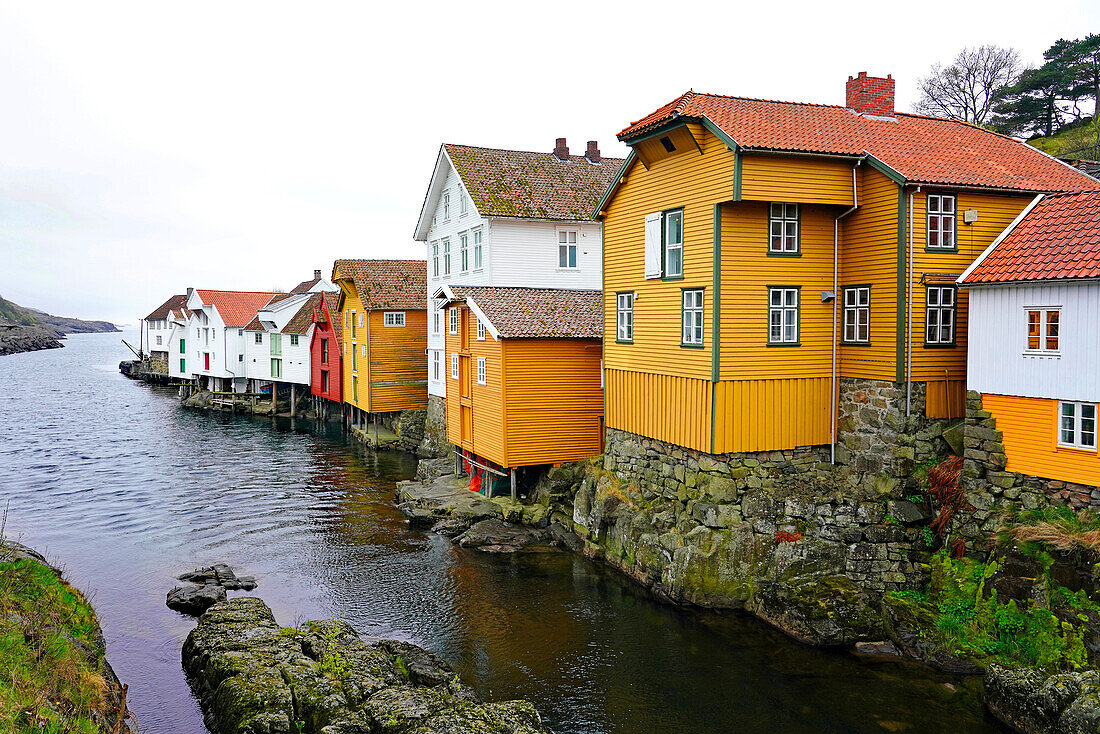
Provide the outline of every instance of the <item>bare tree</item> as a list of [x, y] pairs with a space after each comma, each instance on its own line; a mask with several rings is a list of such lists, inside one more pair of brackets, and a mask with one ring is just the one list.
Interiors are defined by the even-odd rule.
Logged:
[[913, 108], [919, 113], [969, 122], [979, 125], [987, 124], [1002, 91], [1017, 80], [1020, 62], [1017, 50], [990, 45], [984, 45], [974, 48], [964, 48], [949, 66], [933, 65], [928, 76], [920, 80], [920, 99]]

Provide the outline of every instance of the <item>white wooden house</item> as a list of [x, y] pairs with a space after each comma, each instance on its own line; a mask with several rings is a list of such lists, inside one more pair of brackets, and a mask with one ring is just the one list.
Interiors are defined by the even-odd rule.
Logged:
[[314, 310], [320, 308], [321, 292], [280, 294], [260, 309], [245, 329], [244, 348], [244, 374], [254, 388], [274, 382], [294, 386], [299, 394], [307, 394], [311, 376], [310, 353]]
[[161, 374], [168, 374], [169, 343], [171, 336], [171, 317], [173, 310], [181, 309], [186, 301], [186, 295], [174, 295], [144, 318], [144, 334], [142, 347], [149, 356], [152, 371]]
[[1100, 259], [1100, 191], [1038, 196], [958, 279], [958, 284], [969, 289], [969, 337], [967, 389], [982, 393], [984, 409], [991, 413], [1002, 436], [1008, 471], [1096, 487], [1100, 485], [1097, 427], [1100, 413]]
[[257, 292], [189, 289], [186, 308], [191, 312], [184, 359], [188, 370], [201, 386], [214, 391], [230, 392], [245, 392], [247, 383], [244, 360], [245, 327], [272, 298], [279, 294], [272, 292]]
[[570, 156], [565, 139], [559, 139], [553, 152], [545, 153], [484, 148], [450, 144], [441, 145], [413, 238], [426, 244], [428, 268], [428, 381], [429, 401], [445, 399], [448, 365], [445, 350], [446, 325], [442, 301], [434, 298], [444, 285], [529, 287], [533, 288], [599, 290], [602, 282], [602, 226], [592, 219], [595, 207], [619, 171], [623, 159], [601, 157], [595, 141], [590, 141], [584, 156]]

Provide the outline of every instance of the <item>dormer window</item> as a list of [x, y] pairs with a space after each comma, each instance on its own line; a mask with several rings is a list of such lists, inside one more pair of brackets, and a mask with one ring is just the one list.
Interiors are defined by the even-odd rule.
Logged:
[[659, 141], [668, 153], [672, 153], [676, 151], [676, 147], [669, 136], [664, 136], [659, 139]]

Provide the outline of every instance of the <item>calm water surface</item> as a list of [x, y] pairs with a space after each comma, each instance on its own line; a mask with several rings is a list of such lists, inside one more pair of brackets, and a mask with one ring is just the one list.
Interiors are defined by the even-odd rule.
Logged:
[[73, 582], [91, 595], [104, 627], [111, 662], [130, 689], [130, 701], [148, 733], [201, 734], [205, 729], [180, 667], [181, 644], [195, 622], [166, 608], [163, 601], [176, 573], [222, 560], [259, 576], [259, 594], [283, 623], [340, 615], [364, 633], [405, 638], [437, 651], [456, 666], [464, 679], [490, 698], [531, 698], [555, 730], [562, 733], [628, 732], [998, 732], [984, 714], [975, 685], [911, 667], [861, 664], [844, 654], [805, 648], [745, 615], [684, 612], [658, 604], [617, 575], [569, 554], [491, 557], [457, 548], [444, 538], [409, 529], [393, 505], [394, 483], [416, 471], [413, 456], [375, 453], [316, 427], [183, 411], [172, 391], [131, 382], [118, 374], [117, 363], [128, 355], [116, 334], [70, 336], [66, 348], [0, 358], [0, 503], [10, 503], [7, 531], [62, 565]]

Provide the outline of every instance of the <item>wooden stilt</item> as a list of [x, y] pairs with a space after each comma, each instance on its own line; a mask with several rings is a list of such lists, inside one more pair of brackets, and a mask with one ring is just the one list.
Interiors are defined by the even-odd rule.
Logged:
[[512, 468], [510, 471], [511, 497], [513, 503], [516, 502], [517, 496], [517, 488], [516, 469]]

